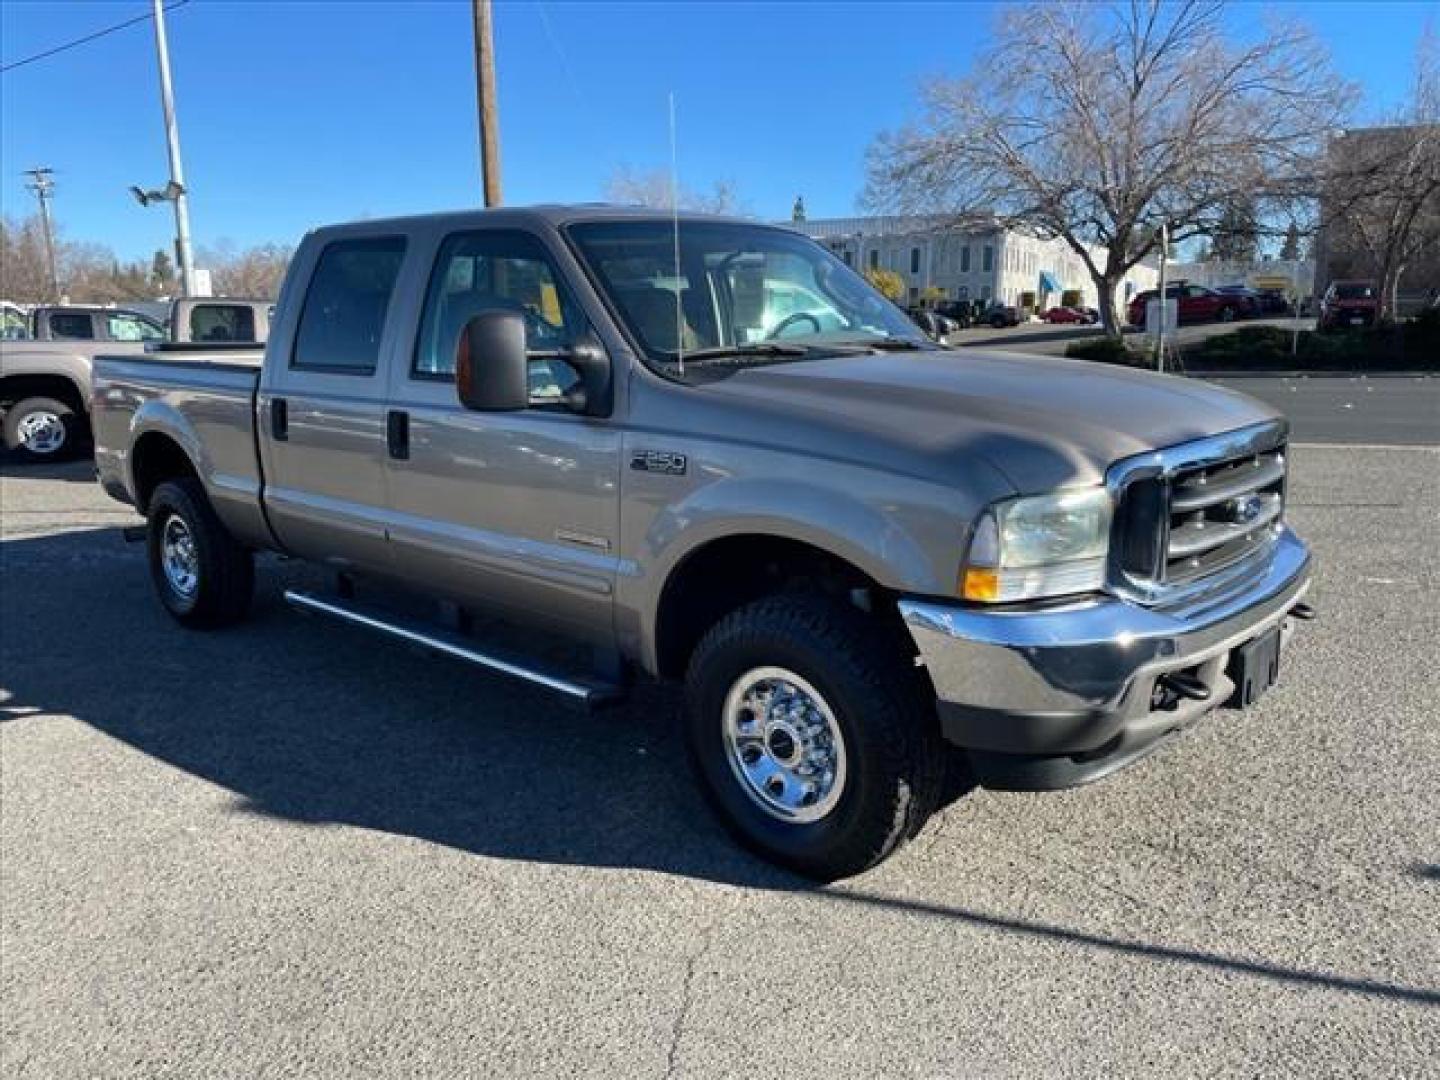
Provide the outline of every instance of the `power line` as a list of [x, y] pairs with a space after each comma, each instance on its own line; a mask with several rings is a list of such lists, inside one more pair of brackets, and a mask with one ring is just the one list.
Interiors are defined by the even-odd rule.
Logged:
[[[153, 18], [153, 14], [148, 12], [128, 20], [97, 31], [25, 58], [0, 66], [0, 75], [13, 70], [63, 52]], [[166, 5], [164, 10], [169, 11], [186, 4], [190, 0], [173, 0]]]

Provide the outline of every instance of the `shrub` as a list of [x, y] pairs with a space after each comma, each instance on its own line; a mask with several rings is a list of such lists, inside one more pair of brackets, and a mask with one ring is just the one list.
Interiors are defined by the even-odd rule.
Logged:
[[1066, 346], [1065, 357], [1096, 362], [1148, 368], [1152, 366], [1149, 355], [1142, 350], [1129, 346], [1120, 337], [1102, 336], [1075, 341]]

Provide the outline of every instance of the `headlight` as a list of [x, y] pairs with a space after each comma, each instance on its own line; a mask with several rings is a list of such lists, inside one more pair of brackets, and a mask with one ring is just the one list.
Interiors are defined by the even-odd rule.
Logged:
[[977, 523], [962, 576], [960, 592], [964, 599], [983, 602], [1006, 602], [1095, 591], [1104, 584], [1112, 510], [1110, 494], [1102, 487], [1008, 500], [988, 508]]

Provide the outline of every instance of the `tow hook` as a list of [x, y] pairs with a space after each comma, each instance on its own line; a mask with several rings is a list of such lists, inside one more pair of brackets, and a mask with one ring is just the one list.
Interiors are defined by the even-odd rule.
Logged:
[[1181, 672], [1174, 672], [1162, 676], [1159, 681], [1164, 688], [1179, 697], [1187, 698], [1199, 701], [1208, 701], [1212, 695], [1211, 689], [1196, 676]]
[[1317, 613], [1313, 606], [1305, 602], [1301, 602], [1294, 605], [1288, 612], [1289, 616], [1301, 621], [1310, 621], [1316, 618]]

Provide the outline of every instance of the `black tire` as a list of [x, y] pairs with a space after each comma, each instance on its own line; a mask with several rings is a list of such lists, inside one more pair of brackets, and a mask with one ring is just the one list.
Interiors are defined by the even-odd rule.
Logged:
[[[254, 583], [253, 554], [231, 536], [215, 514], [198, 479], [186, 478], [160, 483], [151, 498], [148, 515], [147, 544], [150, 568], [157, 594], [169, 614], [184, 626], [202, 629], [217, 628], [240, 621], [248, 614]], [[166, 531], [173, 519], [179, 519], [192, 544], [195, 585], [187, 591], [176, 586], [163, 565]]]
[[[815, 596], [783, 594], [753, 602], [728, 615], [708, 632], [691, 658], [686, 681], [686, 734], [691, 758], [702, 787], [726, 827], [744, 845], [769, 860], [812, 879], [829, 881], [859, 873], [881, 862], [924, 825], [941, 797], [947, 761], [932, 702], [922, 678], [893, 635], [875, 620], [842, 603]], [[733, 769], [724, 729], [724, 706], [732, 685], [754, 668], [774, 666], [793, 672], [816, 688], [834, 715], [845, 745], [846, 778], [834, 807], [819, 820], [803, 823], [782, 820], [763, 807]]]
[[84, 417], [76, 414], [72, 407], [59, 400], [45, 397], [31, 397], [20, 400], [6, 410], [3, 425], [3, 437], [6, 448], [22, 461], [33, 462], [69, 460], [82, 452], [87, 442], [87, 428]]

